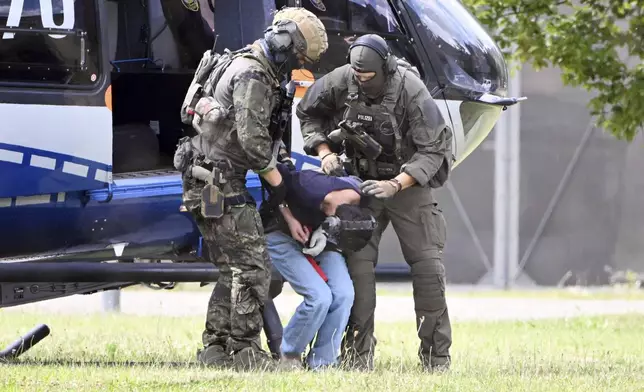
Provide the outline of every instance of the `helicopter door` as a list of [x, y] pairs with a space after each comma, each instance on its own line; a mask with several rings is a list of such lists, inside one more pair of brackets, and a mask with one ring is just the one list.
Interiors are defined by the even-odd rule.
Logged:
[[[348, 0], [340, 1], [318, 0], [292, 0], [289, 5], [303, 7], [316, 15], [324, 24], [328, 34], [329, 47], [318, 63], [312, 66], [307, 66], [305, 71], [297, 73], [295, 79], [299, 79], [300, 83], [294, 102], [294, 108], [303, 95], [307, 86], [320, 77], [338, 67], [347, 63], [347, 56], [349, 47], [359, 36], [367, 34], [378, 34], [386, 40], [394, 55], [405, 59], [417, 67], [425, 84], [434, 97], [446, 121], [450, 121], [447, 103], [440, 93], [438, 80], [428, 61], [423, 59], [424, 54], [410, 43], [411, 34], [392, 8], [387, 0]], [[303, 151], [303, 143], [301, 134], [299, 130], [299, 121], [294, 112], [292, 121], [293, 127], [293, 152], [302, 155], [303, 160], [309, 163], [320, 162], [315, 158], [307, 156]]]
[[90, 0], [0, 0], [0, 122], [0, 198], [50, 194], [104, 188], [111, 180], [112, 150], [112, 127], [109, 80], [104, 63], [105, 56], [101, 53], [98, 4]]

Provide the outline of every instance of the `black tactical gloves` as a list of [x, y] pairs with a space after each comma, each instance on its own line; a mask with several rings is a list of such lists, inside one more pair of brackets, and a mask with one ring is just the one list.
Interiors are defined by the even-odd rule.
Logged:
[[283, 178], [279, 186], [273, 187], [262, 178], [260, 181], [267, 190], [269, 194], [268, 200], [263, 201], [258, 211], [264, 228], [266, 231], [269, 227], [273, 227], [276, 222], [275, 220], [278, 207], [284, 200], [286, 195], [286, 187]]

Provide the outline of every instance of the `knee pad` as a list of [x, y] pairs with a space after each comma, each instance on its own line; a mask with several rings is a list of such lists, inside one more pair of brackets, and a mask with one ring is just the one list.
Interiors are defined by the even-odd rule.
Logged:
[[416, 311], [434, 311], [446, 308], [445, 289], [444, 268], [439, 259], [425, 259], [417, 262], [411, 265], [411, 273], [413, 281], [413, 293]]

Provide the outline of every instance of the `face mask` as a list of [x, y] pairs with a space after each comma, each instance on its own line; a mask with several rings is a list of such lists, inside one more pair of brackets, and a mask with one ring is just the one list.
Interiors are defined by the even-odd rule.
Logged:
[[374, 99], [379, 97], [383, 93], [385, 85], [386, 80], [384, 76], [382, 71], [378, 71], [374, 77], [367, 81], [362, 82], [358, 78], [354, 76], [359, 85], [362, 92], [364, 94], [369, 98]]
[[384, 91], [386, 80], [386, 76], [383, 71], [384, 61], [377, 52], [370, 48], [363, 46], [359, 46], [352, 49], [351, 54], [351, 64], [354, 69], [358, 69], [364, 72], [376, 72], [375, 76], [368, 81], [362, 82], [354, 75], [355, 79], [359, 85], [362, 92], [368, 97], [372, 99], [379, 97]]

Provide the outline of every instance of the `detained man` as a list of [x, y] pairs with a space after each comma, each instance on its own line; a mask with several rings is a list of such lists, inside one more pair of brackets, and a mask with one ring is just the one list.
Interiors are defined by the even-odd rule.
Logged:
[[[314, 170], [296, 171], [292, 165], [279, 163], [277, 167], [284, 180], [287, 191], [285, 202], [279, 206], [280, 214], [273, 212], [265, 227], [268, 249], [274, 267], [279, 273], [303, 299], [284, 330], [280, 347], [281, 354], [280, 369], [296, 369], [306, 367], [313, 370], [329, 367], [338, 366], [342, 337], [347, 325], [354, 298], [353, 285], [345, 262], [344, 251], [356, 251], [367, 245], [376, 226], [376, 221], [368, 212], [360, 207], [361, 197], [359, 186], [361, 181], [356, 177], [332, 177]], [[312, 347], [303, 360], [307, 346], [312, 343]]]

